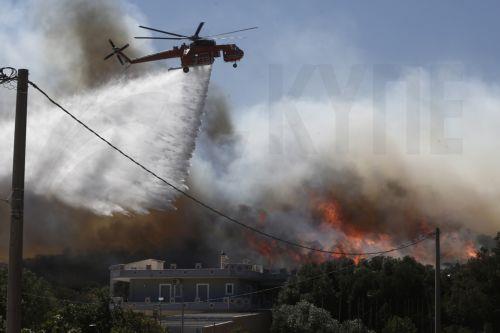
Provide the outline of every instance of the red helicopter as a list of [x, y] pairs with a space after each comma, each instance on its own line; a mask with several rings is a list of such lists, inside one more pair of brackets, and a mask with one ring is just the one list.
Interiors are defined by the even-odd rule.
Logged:
[[123, 51], [129, 47], [129, 43], [122, 47], [116, 47], [112, 40], [109, 39], [113, 52], [106, 56], [104, 60], [108, 59], [115, 54], [122, 65], [126, 63], [134, 64], [173, 58], [180, 58], [181, 62], [181, 67], [168, 69], [183, 69], [184, 73], [189, 73], [189, 68], [192, 67], [213, 64], [216, 58], [220, 57], [222, 51], [224, 62], [233, 62], [233, 68], [237, 67], [237, 62], [243, 58], [244, 52], [234, 44], [217, 45], [215, 39], [230, 39], [235, 37], [220, 37], [234, 33], [258, 28], [252, 27], [214, 35], [201, 37], [199, 34], [205, 22], [201, 22], [193, 35], [187, 36], [144, 26], [138, 26], [141, 28], [169, 35], [175, 37], [134, 37], [138, 39], [180, 40], [190, 40], [191, 42], [188, 46], [184, 43], [179, 47], [174, 45], [173, 49], [157, 53], [134, 59], [130, 59]]

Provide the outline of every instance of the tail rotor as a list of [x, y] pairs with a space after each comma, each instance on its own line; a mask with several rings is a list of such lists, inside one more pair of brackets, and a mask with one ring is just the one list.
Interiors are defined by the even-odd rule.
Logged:
[[[116, 55], [121, 65], [124, 65], [127, 60], [128, 62], [128, 58], [121, 52], [130, 46], [127, 44], [120, 48], [115, 46], [115, 45], [111, 39], [109, 39], [109, 42], [113, 50], [113, 52], [112, 52], [105, 57], [104, 60], [106, 60], [110, 58], [115, 55]], [[125, 58], [125, 61], [122, 59]]]

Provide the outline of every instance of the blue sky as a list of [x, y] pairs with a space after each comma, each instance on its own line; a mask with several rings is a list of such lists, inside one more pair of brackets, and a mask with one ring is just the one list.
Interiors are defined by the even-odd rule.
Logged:
[[[268, 100], [269, 64], [283, 64], [289, 80], [293, 79], [302, 64], [333, 64], [340, 72], [353, 64], [393, 64], [413, 66], [426, 66], [442, 63], [462, 63], [474, 75], [489, 81], [498, 81], [500, 70], [497, 62], [499, 50], [496, 34], [500, 29], [499, 11], [500, 3], [493, 1], [402, 1], [390, 0], [368, 1], [212, 1], [206, 0], [186, 1], [146, 1], [133, 0], [150, 22], [145, 22], [161, 29], [185, 33], [193, 32], [199, 21], [206, 21], [204, 33], [217, 33], [257, 25], [260, 29], [239, 34], [244, 38], [235, 42], [245, 50], [246, 55], [240, 67], [235, 71], [230, 65], [219, 62], [215, 65], [212, 82], [221, 87], [234, 105], [249, 105]], [[159, 42], [154, 45], [158, 50], [172, 47], [172, 42]]]

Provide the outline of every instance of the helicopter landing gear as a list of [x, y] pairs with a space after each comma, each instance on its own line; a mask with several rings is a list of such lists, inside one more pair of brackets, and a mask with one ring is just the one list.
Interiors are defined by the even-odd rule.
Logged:
[[233, 68], [237, 68], [238, 64], [237, 66], [237, 63], [234, 63], [233, 66]]
[[183, 71], [184, 73], [188, 73], [189, 71], [189, 67], [183, 67]]

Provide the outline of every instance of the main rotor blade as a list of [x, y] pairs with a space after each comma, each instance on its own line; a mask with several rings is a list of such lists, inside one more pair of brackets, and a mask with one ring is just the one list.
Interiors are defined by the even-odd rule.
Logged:
[[152, 39], [169, 40], [179, 40], [190, 39], [188, 38], [172, 37], [133, 37], [136, 39]]
[[203, 38], [209, 38], [219, 36], [230, 34], [238, 32], [250, 30], [259, 28], [257, 26], [255, 27], [247, 28], [239, 30], [223, 33], [213, 35], [202, 37]]
[[115, 48], [115, 45], [111, 39], [108, 40], [110, 44], [112, 47], [113, 48]]
[[172, 35], [174, 36], [187, 38], [188, 36], [178, 34], [165, 31], [157, 29], [144, 26], [138, 26], [141, 28], [149, 30], [166, 34]]
[[220, 37], [210, 38], [213, 40], [219, 40], [234, 39], [243, 39], [246, 37], [238, 36], [232, 36], [230, 37]]
[[201, 22], [198, 27], [194, 35], [194, 36], [198, 37], [199, 33], [201, 30], [205, 22]]

